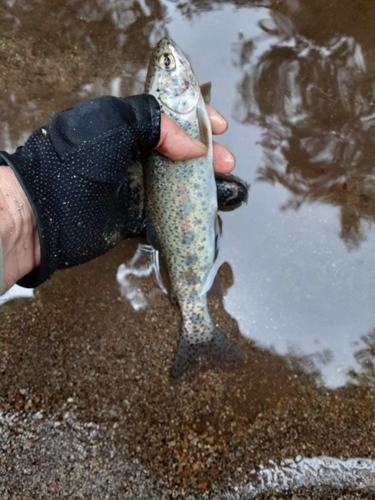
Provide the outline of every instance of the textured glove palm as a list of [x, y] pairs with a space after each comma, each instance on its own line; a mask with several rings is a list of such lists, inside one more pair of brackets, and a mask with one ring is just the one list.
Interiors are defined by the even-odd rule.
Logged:
[[35, 287], [50, 277], [56, 269], [71, 267], [83, 263], [103, 254], [123, 239], [140, 233], [143, 221], [143, 187], [137, 162], [142, 154], [147, 154], [158, 144], [160, 136], [160, 110], [156, 100], [147, 94], [124, 98], [104, 97], [82, 102], [70, 109], [55, 115], [47, 126], [41, 127], [32, 134], [23, 147], [18, 148], [14, 154], [1, 153], [0, 157], [13, 169], [31, 204], [37, 221], [41, 250], [41, 266], [19, 282], [22, 286]]

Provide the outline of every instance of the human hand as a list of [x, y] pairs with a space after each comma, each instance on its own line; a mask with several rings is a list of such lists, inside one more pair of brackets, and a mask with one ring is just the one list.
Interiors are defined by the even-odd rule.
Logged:
[[[57, 114], [47, 125], [35, 131], [23, 146], [12, 155], [0, 151], [0, 159], [11, 168], [18, 184], [18, 188], [35, 219], [33, 224], [38, 228], [27, 242], [19, 239], [18, 243], [30, 249], [30, 253], [34, 256], [30, 261], [35, 266], [27, 276], [13, 275], [13, 280], [26, 287], [35, 287], [50, 277], [56, 269], [68, 268], [85, 262], [103, 254], [123, 239], [142, 234], [144, 222], [144, 208], [142, 170], [138, 161], [140, 155], [150, 153], [154, 148], [173, 159], [201, 157], [205, 152], [205, 146], [186, 135], [172, 120], [160, 115], [159, 105], [152, 96], [143, 95], [126, 98], [103, 97], [79, 103], [75, 107]], [[217, 172], [229, 172], [234, 167], [234, 158], [224, 146], [214, 145], [214, 167]], [[208, 106], [213, 133], [223, 133], [227, 127], [225, 119]], [[26, 265], [20, 266], [16, 264], [16, 268], [25, 270]], [[17, 254], [10, 249], [11, 256]]]
[[[194, 139], [189, 136], [179, 127], [175, 121], [165, 115], [161, 115], [161, 128], [160, 139], [156, 149], [161, 154], [175, 161], [191, 159], [205, 155], [206, 148], [201, 142]], [[214, 169], [216, 173], [225, 174], [229, 173], [234, 169], [235, 163], [234, 157], [229, 150], [222, 145], [214, 142], [213, 147], [213, 155]], [[226, 119], [213, 108], [206, 103], [206, 106], [210, 120], [213, 134], [218, 135], [223, 133], [227, 130], [228, 126]]]
[[[230, 207], [237, 206], [241, 203], [247, 200], [249, 185], [244, 181], [236, 177], [227, 175], [235, 168], [235, 159], [231, 152], [221, 144], [213, 142], [213, 165], [215, 173], [218, 203], [219, 207]], [[165, 115], [161, 115], [161, 130], [160, 139], [156, 149], [161, 154], [175, 161], [186, 160], [203, 156], [206, 152], [206, 148], [201, 142], [194, 139], [189, 136], [179, 127], [175, 121]], [[210, 120], [213, 135], [218, 135], [223, 133], [227, 130], [228, 126], [227, 120], [206, 102], [206, 106]]]

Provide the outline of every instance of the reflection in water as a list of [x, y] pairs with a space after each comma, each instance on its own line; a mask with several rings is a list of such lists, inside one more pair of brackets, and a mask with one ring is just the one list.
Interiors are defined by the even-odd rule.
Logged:
[[375, 327], [367, 336], [362, 337], [365, 347], [357, 351], [354, 355], [358, 365], [357, 370], [351, 370], [349, 374], [354, 382], [366, 385], [370, 384], [373, 385], [375, 381]]
[[172, 0], [173, 3], [175, 3], [182, 16], [189, 19], [196, 15], [218, 9], [223, 8], [228, 5], [232, 4], [238, 7], [244, 6], [245, 7], [251, 6], [258, 7], [270, 7], [271, 3], [270, 0], [186, 0]]
[[0, 77], [0, 88], [3, 97], [0, 101], [0, 114], [7, 118], [0, 123], [0, 140], [2, 147], [12, 151], [25, 140], [32, 130], [46, 122], [54, 113], [75, 104], [78, 100], [105, 94], [128, 95], [142, 92], [146, 66], [152, 48], [160, 37], [166, 34], [165, 22], [166, 8], [161, 2], [148, 0], [134, 1], [71, 0], [67, 2], [57, 0], [48, 12], [48, 23], [45, 22], [46, 11], [40, 7], [40, 2], [10, 2], [0, 5], [0, 64], [7, 69]]
[[325, 384], [324, 378], [322, 374], [323, 369], [329, 365], [333, 361], [334, 357], [333, 353], [330, 349], [326, 349], [308, 354], [303, 354], [302, 350], [297, 346], [289, 346], [288, 353], [285, 358], [290, 368], [296, 376], [300, 376], [304, 374], [308, 374], [313, 377], [315, 383], [319, 386], [324, 386]]
[[159, 270], [159, 254], [152, 246], [144, 244], [139, 244], [135, 254], [129, 262], [125, 264], [121, 264], [118, 268], [116, 276], [117, 281], [120, 286], [120, 294], [129, 301], [135, 311], [145, 308], [150, 301], [158, 291], [154, 289], [147, 295], [142, 289], [142, 278], [147, 277], [152, 275], [161, 290], [165, 293], [167, 292], [162, 282]]
[[147, 17], [151, 15], [151, 11], [148, 5], [144, 1], [122, 0], [112, 0], [109, 2], [105, 0], [96, 0], [92, 2], [72, 2], [70, 3], [78, 5], [78, 14], [88, 22], [93, 21], [102, 21], [105, 16], [109, 16], [117, 29], [124, 29], [135, 22], [139, 16], [142, 17]]
[[[299, 33], [289, 18], [278, 12], [271, 12], [272, 19], [259, 24], [264, 34], [256, 40], [243, 38], [241, 34], [236, 48], [236, 65], [242, 68], [243, 76], [238, 88], [240, 94], [236, 106], [236, 115], [242, 123], [257, 123], [263, 130], [264, 165], [259, 170], [258, 179], [272, 184], [279, 183], [289, 190], [290, 198], [281, 208], [298, 210], [302, 204], [319, 201], [340, 207], [341, 217], [341, 236], [349, 248], [357, 247], [365, 238], [366, 223], [373, 223], [375, 218], [375, 178], [373, 170], [373, 163], [375, 112], [375, 81], [361, 45], [353, 36], [337, 34], [319, 42]], [[254, 47], [270, 37], [274, 40], [269, 49], [262, 53], [259, 58], [253, 57]]]
[[14, 285], [13, 287], [8, 290], [5, 294], [1, 295], [0, 296], [0, 306], [11, 300], [18, 298], [33, 298], [34, 296], [34, 289], [29, 289], [21, 287], [17, 285]]

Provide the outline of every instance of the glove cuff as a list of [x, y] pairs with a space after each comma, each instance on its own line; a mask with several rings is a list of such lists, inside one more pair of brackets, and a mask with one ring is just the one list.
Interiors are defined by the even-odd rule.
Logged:
[[4, 161], [6, 165], [10, 167], [14, 173], [18, 181], [25, 193], [35, 216], [38, 230], [41, 253], [41, 259], [40, 266], [32, 271], [27, 275], [19, 280], [17, 283], [20, 286], [27, 288], [33, 288], [39, 285], [51, 277], [54, 271], [48, 266], [49, 260], [46, 256], [50, 255], [50, 240], [45, 238], [42, 233], [43, 222], [40, 216], [38, 207], [35, 202], [32, 196], [28, 185], [21, 173], [19, 167], [13, 157], [8, 153], [0, 150], [0, 158]]

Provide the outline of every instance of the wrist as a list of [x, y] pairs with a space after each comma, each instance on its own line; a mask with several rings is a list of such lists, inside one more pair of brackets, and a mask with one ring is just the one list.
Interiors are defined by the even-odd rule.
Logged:
[[35, 217], [29, 202], [14, 173], [10, 167], [0, 166], [0, 232], [2, 240], [3, 266], [3, 288], [0, 293], [4, 293], [8, 289], [21, 278], [40, 265], [40, 248], [39, 239]]

